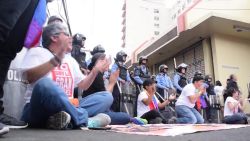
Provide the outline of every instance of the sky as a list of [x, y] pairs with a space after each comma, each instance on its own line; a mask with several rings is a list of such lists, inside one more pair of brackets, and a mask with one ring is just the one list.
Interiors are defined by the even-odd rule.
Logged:
[[[106, 54], [115, 57], [116, 53], [121, 50], [125, 50], [121, 48], [122, 42], [122, 7], [124, 3], [124, 0], [67, 0], [67, 4], [70, 24], [73, 35], [76, 33], [80, 33], [86, 36], [87, 38], [85, 45], [86, 49], [92, 50], [94, 46], [100, 44], [106, 49]], [[64, 13], [62, 4], [60, 0], [54, 0], [53, 2], [48, 4], [49, 14], [64, 17]], [[163, 2], [166, 6], [166, 8], [172, 7], [176, 0], [143, 0], [141, 1], [158, 2]], [[87, 58], [91, 56], [87, 53]], [[130, 54], [127, 55], [130, 56]]]
[[[85, 44], [86, 49], [92, 50], [95, 45], [101, 44], [105, 49], [107, 55], [111, 55], [114, 57], [117, 52], [121, 50], [122, 40], [121, 41], [122, 35], [122, 12], [123, 0], [67, 0], [68, 13], [69, 17], [70, 24], [73, 35], [76, 33], [81, 33], [87, 37]], [[64, 17], [63, 6], [62, 8], [61, 0], [54, 0], [53, 2], [48, 4], [48, 7], [50, 15], [55, 15]], [[88, 52], [88, 57], [90, 56]]]

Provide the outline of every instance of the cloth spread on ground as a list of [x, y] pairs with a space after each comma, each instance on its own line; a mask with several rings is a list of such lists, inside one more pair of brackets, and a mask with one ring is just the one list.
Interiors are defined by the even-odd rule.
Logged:
[[[107, 130], [107, 131], [112, 132], [122, 133], [131, 134], [143, 135], [162, 136], [175, 136], [180, 135], [193, 133], [200, 132], [214, 131], [232, 129], [241, 128], [250, 126], [250, 125], [238, 125], [218, 124], [198, 124], [194, 125], [190, 124], [150, 124], [141, 126], [137, 125], [131, 125], [111, 125], [111, 130]], [[83, 130], [86, 130], [86, 128], [83, 128]]]

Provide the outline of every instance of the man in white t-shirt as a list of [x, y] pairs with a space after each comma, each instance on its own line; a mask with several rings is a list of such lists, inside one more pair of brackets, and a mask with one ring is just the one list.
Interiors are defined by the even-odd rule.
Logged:
[[204, 79], [202, 76], [198, 75], [199, 76], [194, 76], [193, 81], [192, 83], [185, 86], [182, 91], [176, 103], [176, 107], [177, 119], [177, 123], [186, 124], [200, 124], [204, 123], [204, 119], [203, 118], [198, 111], [194, 108], [195, 104], [195, 103], [200, 96], [205, 92], [205, 88], [203, 87], [203, 83]]
[[29, 83], [25, 96], [26, 104], [23, 111], [22, 119], [28, 123], [33, 127], [45, 127], [53, 129], [63, 129], [67, 128], [69, 123], [72, 123], [73, 127], [79, 127], [84, 126], [95, 127], [104, 126], [110, 123], [110, 119], [108, 115], [104, 114], [100, 114], [93, 118], [88, 118], [88, 112], [82, 108], [75, 106], [69, 101], [73, 99], [73, 91], [76, 86], [84, 90], [88, 88], [91, 85], [99, 71], [101, 71], [109, 65], [106, 59], [102, 60], [98, 60], [93, 70], [89, 74], [88, 76], [84, 77], [79, 68], [79, 66], [75, 60], [69, 55], [65, 55], [72, 47], [72, 39], [69, 34], [66, 27], [59, 23], [55, 23], [44, 28], [43, 33], [43, 48], [38, 47], [30, 49], [27, 53], [22, 64], [22, 68], [25, 70], [24, 74], [25, 74]]
[[224, 122], [228, 124], [247, 124], [247, 118], [248, 118], [244, 112], [243, 114], [243, 102], [239, 102], [243, 100], [239, 98], [239, 91], [238, 91], [233, 88], [229, 88], [227, 91], [226, 95], [229, 96], [226, 99], [225, 103], [224, 112]]
[[162, 109], [170, 103], [170, 98], [172, 100], [176, 99], [175, 98], [175, 96], [171, 96], [169, 99], [169, 100], [165, 100], [165, 101], [161, 103], [157, 98], [155, 95], [156, 90], [155, 81], [151, 79], [146, 79], [143, 83], [143, 85], [144, 91], [139, 94], [137, 102], [137, 116], [147, 120], [150, 124], [154, 124], [157, 123], [157, 124], [162, 123], [173, 123], [173, 121], [171, 121], [175, 119], [167, 119], [161, 114], [160, 109]]

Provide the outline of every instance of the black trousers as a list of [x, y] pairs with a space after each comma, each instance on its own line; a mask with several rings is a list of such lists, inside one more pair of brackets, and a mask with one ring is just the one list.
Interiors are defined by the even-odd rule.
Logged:
[[40, 0], [0, 0], [0, 114], [4, 111], [3, 105], [3, 101], [1, 100], [3, 96], [3, 86], [11, 61], [15, 58], [16, 54], [17, 53], [22, 49], [28, 28], [33, 16], [35, 10], [39, 1]]
[[158, 117], [162, 119], [162, 123], [165, 123], [163, 124], [167, 123], [167, 121], [163, 115], [157, 110], [152, 110], [142, 115], [141, 118], [143, 118], [147, 120], [149, 123], [152, 119], [153, 120]]
[[121, 93], [120, 92], [117, 84], [114, 85], [116, 86], [114, 86], [112, 94], [114, 99], [113, 102], [112, 107], [111, 105], [111, 110], [115, 112], [121, 112], [121, 106], [120, 108], [121, 98]]

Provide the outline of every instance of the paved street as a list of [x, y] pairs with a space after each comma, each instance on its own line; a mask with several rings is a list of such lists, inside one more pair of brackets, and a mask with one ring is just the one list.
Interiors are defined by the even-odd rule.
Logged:
[[7, 134], [1, 138], [0, 139], [2, 141], [162, 141], [160, 140], [169, 141], [224, 141], [250, 141], [250, 127], [245, 128], [227, 130], [208, 132], [204, 132], [172, 137], [147, 136], [136, 135], [132, 135], [116, 133], [104, 131], [87, 131], [77, 130], [59, 131], [49, 130], [33, 129], [13, 130], [8, 134]]

